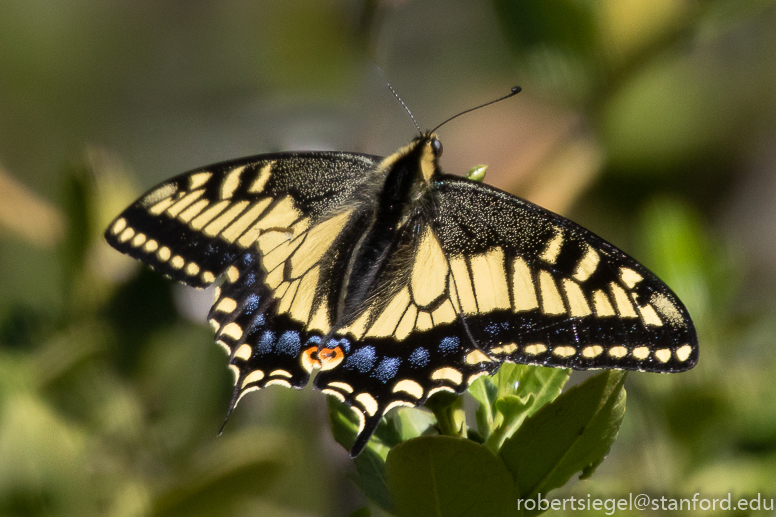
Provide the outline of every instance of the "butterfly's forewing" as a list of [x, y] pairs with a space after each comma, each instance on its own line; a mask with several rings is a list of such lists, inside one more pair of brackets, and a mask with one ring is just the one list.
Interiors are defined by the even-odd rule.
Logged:
[[437, 209], [434, 226], [450, 265], [450, 281], [454, 286], [453, 298], [478, 346], [491, 357], [521, 363], [568, 367], [577, 369], [610, 368], [676, 373], [691, 368], [697, 363], [698, 352], [696, 332], [686, 309], [669, 288], [653, 274], [626, 254], [573, 222], [492, 187], [452, 176], [442, 175], [435, 182], [433, 195]]
[[348, 197], [379, 159], [367, 155], [333, 152], [310, 152], [267, 155], [221, 163], [180, 175], [159, 185], [144, 195], [117, 217], [105, 233], [107, 241], [118, 250], [144, 262], [165, 275], [194, 287], [206, 287], [222, 274], [243, 253], [254, 245], [260, 235], [275, 229], [288, 229], [304, 220], [309, 224]]

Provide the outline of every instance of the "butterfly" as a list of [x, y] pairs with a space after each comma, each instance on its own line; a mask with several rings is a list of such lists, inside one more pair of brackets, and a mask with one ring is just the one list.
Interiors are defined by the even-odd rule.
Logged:
[[105, 237], [114, 248], [191, 287], [204, 288], [218, 282], [208, 319], [216, 334], [215, 341], [227, 351], [236, 382], [229, 412], [246, 393], [272, 385], [303, 388], [315, 372], [314, 387], [349, 404], [359, 417], [360, 427], [350, 457], [360, 454], [385, 413], [398, 406], [419, 406], [440, 389], [460, 394], [479, 376], [495, 373], [503, 362], [581, 369], [611, 368], [657, 372], [682, 372], [698, 363], [698, 338], [687, 310], [667, 285], [634, 259], [586, 229], [550, 211], [488, 185], [442, 172], [439, 165], [443, 147], [434, 130], [425, 132], [387, 158], [348, 152], [287, 152], [261, 155], [215, 164], [179, 175], [151, 189], [119, 215], [106, 230]]

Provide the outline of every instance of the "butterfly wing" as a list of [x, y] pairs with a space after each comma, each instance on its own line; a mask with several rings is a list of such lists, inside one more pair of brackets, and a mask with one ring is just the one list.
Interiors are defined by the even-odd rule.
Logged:
[[584, 369], [611, 368], [660, 372], [677, 372], [692, 368], [698, 361], [697, 336], [688, 312], [671, 290], [650, 271], [623, 252], [575, 223], [521, 199], [489, 186], [452, 176], [442, 175], [436, 183], [434, 197], [438, 216], [434, 220], [434, 227], [450, 264], [451, 280], [455, 287], [454, 300], [478, 346], [491, 357], [519, 363]]
[[330, 308], [337, 291], [325, 287], [342, 281], [331, 276], [341, 275], [343, 257], [328, 250], [342, 248], [340, 235], [351, 235], [357, 220], [352, 210], [344, 215], [329, 217], [367, 178], [381, 158], [335, 151], [265, 155], [218, 164], [180, 175], [152, 189], [116, 218], [104, 235], [111, 245], [169, 276], [194, 287], [206, 287], [220, 277], [225, 280], [216, 290], [216, 300], [208, 318], [216, 333], [216, 342], [228, 350], [231, 368], [236, 372], [236, 388], [230, 411], [245, 392], [274, 384], [300, 388], [307, 383], [315, 358], [311, 357], [331, 325]]
[[304, 220], [308, 225], [348, 198], [380, 159], [374, 156], [336, 152], [307, 152], [270, 154], [221, 163], [179, 175], [153, 188], [117, 217], [105, 233], [106, 240], [118, 250], [144, 262], [167, 276], [194, 287], [207, 287], [256, 242], [259, 236], [274, 228], [288, 228]]

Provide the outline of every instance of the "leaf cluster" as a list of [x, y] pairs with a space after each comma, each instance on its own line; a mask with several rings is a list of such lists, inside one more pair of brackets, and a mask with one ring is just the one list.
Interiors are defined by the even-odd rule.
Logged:
[[[436, 418], [435, 424], [418, 411], [400, 409], [384, 419], [364, 452], [354, 460], [358, 471], [352, 479], [366, 495], [383, 510], [401, 517], [428, 516], [446, 517], [535, 515], [542, 512], [519, 509], [516, 501], [536, 498], [564, 485], [578, 472], [583, 479], [589, 477], [607, 454], [617, 435], [625, 410], [624, 372], [606, 370], [561, 393], [569, 377], [569, 370], [505, 364], [495, 376], [479, 378], [468, 390], [476, 406], [474, 428], [468, 428], [461, 397], [439, 393], [426, 404]], [[347, 449], [357, 434], [358, 421], [347, 406], [329, 397], [329, 412], [335, 439]]]

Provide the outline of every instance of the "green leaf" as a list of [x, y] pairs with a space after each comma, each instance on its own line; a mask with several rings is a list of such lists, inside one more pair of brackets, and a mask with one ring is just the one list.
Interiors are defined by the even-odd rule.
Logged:
[[446, 436], [416, 438], [395, 447], [389, 453], [386, 466], [388, 478], [388, 486], [395, 502], [396, 515], [400, 517], [499, 517], [514, 516], [516, 502], [513, 479], [503, 462], [486, 448], [469, 440]]
[[527, 411], [527, 409], [533, 405], [534, 395], [530, 394], [526, 397], [521, 397], [514, 395], [509, 395], [499, 398], [496, 402], [495, 406], [498, 412], [503, 415], [505, 421], [512, 421]]
[[[478, 432], [484, 437], [488, 437], [492, 431], [494, 426], [495, 410], [495, 401], [498, 395], [498, 389], [491, 376], [485, 376], [477, 379], [470, 385], [468, 391], [479, 403], [475, 413]], [[508, 365], [504, 364], [502, 368]]]
[[524, 499], [533, 498], [540, 492], [543, 496], [553, 489], [562, 486], [577, 472], [582, 471], [587, 477], [606, 455], [617, 435], [625, 410], [624, 371], [605, 371], [572, 388], [528, 418], [514, 435], [504, 443], [499, 454], [516, 480], [517, 489]]
[[434, 428], [435, 420], [432, 413], [418, 408], [401, 407], [391, 412], [387, 415], [387, 419], [391, 421], [398, 430], [400, 438], [399, 443], [419, 436]]
[[570, 375], [570, 370], [568, 369], [537, 367], [522, 365], [523, 370], [518, 382], [518, 389], [516, 393], [519, 396], [524, 397], [532, 393], [535, 397], [533, 403], [527, 410], [526, 417], [530, 416], [546, 404], [556, 399], [560, 394]]
[[[393, 503], [386, 483], [385, 460], [389, 449], [376, 440], [371, 439], [362, 453], [353, 460], [358, 473], [349, 477], [367, 497], [382, 508], [389, 512], [393, 511]], [[346, 404], [330, 396], [327, 400], [332, 431], [335, 440], [348, 451], [352, 445], [358, 430], [358, 421], [354, 411]]]
[[[486, 444], [492, 451], [497, 452], [506, 438], [512, 435], [525, 419], [534, 413], [546, 403], [555, 399], [560, 393], [570, 374], [571, 370], [505, 363], [497, 374], [490, 378], [483, 377], [473, 384], [476, 391], [473, 395], [482, 403], [476, 414], [478, 421], [478, 429], [482, 435], [486, 437]], [[516, 406], [516, 400], [510, 397], [516, 397], [523, 402]]]
[[451, 436], [464, 436], [466, 426], [464, 409], [463, 408], [463, 398], [458, 395], [445, 391], [441, 391], [431, 396], [425, 404], [425, 407], [433, 413], [437, 421], [436, 426], [441, 434]]
[[349, 517], [371, 517], [371, 513], [368, 507], [364, 507], [357, 510], [351, 513]]

